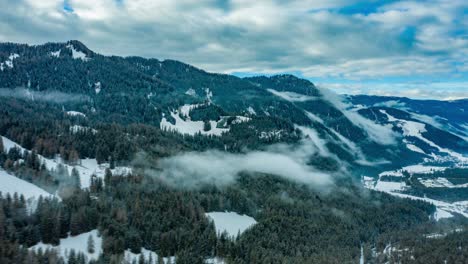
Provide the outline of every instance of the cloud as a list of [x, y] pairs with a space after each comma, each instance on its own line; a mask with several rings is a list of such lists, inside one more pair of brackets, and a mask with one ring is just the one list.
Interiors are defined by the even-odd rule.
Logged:
[[[80, 39], [92, 49], [105, 54], [130, 55], [177, 59], [214, 72], [300, 72], [307, 77], [319, 77], [342, 76], [353, 79], [372, 78], [384, 76], [423, 74], [466, 74], [468, 48], [466, 23], [468, 3], [462, 0], [446, 1], [381, 1], [377, 2], [308, 0], [304, 1], [253, 1], [239, 0], [223, 1], [209, 0], [205, 1], [183, 0], [179, 1], [161, 0], [156, 1], [144, 0], [121, 1], [111, 0], [68, 0], [65, 11], [65, 1], [55, 0], [34, 1], [30, 0], [7, 1], [0, 0], [1, 7], [0, 14], [0, 40], [37, 44], [49, 41], [64, 41], [70, 39]], [[372, 8], [358, 8], [370, 4]]]
[[244, 172], [271, 174], [316, 188], [326, 187], [332, 184], [333, 180], [330, 174], [322, 172], [307, 164], [310, 157], [315, 153], [322, 152], [310, 141], [304, 140], [299, 148], [286, 145], [275, 145], [264, 151], [253, 151], [241, 154], [236, 154], [212, 150], [204, 152], [189, 152], [166, 158], [159, 161], [158, 165], [162, 170], [158, 172], [146, 170], [146, 173], [160, 178], [167, 183], [174, 186], [186, 188], [196, 188], [208, 184], [213, 184], [218, 186], [222, 186], [232, 184], [235, 180], [239, 173]]
[[308, 101], [315, 100], [319, 99], [317, 97], [309, 96], [292, 92], [283, 92], [277, 91], [273, 89], [267, 89], [269, 92], [279, 97], [291, 102], [303, 102]]
[[325, 99], [331, 103], [338, 109], [352, 122], [357, 126], [363, 129], [367, 134], [372, 141], [385, 145], [391, 145], [396, 143], [397, 133], [393, 131], [391, 125], [381, 125], [374, 122], [362, 116], [358, 113], [354, 111], [349, 110], [349, 105], [345, 104], [343, 98], [339, 95], [326, 88], [320, 87], [320, 92]]
[[56, 91], [36, 91], [23, 88], [17, 88], [13, 89], [5, 88], [0, 88], [0, 97], [11, 97], [19, 99], [42, 101], [57, 103], [74, 102], [83, 102], [91, 100], [88, 96], [80, 95], [76, 94], [64, 93]]
[[427, 99], [450, 100], [454, 100], [468, 98], [468, 81], [464, 81], [430, 82], [414, 82], [410, 80], [406, 82], [390, 82], [386, 83], [372, 82], [361, 82], [333, 83], [327, 82], [316, 84], [319, 86], [327, 88], [339, 94], [365, 94], [383, 96], [391, 96], [406, 97], [416, 99]]

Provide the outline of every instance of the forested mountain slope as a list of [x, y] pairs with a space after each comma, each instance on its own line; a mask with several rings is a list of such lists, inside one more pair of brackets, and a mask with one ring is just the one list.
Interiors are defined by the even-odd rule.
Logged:
[[[51, 196], [36, 200], [37, 208], [30, 213], [25, 199], [12, 193], [2, 195], [0, 206], [0, 247], [9, 251], [0, 256], [1, 263], [27, 263], [31, 260], [70, 258], [76, 262], [120, 263], [145, 256], [147, 262], [172, 261], [179, 263], [355, 263], [361, 258], [373, 263], [388, 261], [414, 261], [422, 263], [433, 256], [434, 264], [446, 260], [463, 261], [467, 260], [466, 241], [468, 207], [466, 166], [468, 162], [467, 121], [464, 114], [466, 101], [445, 102], [359, 96], [343, 98], [306, 80], [290, 75], [264, 76], [241, 78], [229, 75], [209, 73], [178, 61], [99, 55], [78, 41], [32, 46], [0, 42], [0, 165], [4, 175], [34, 184]], [[226, 234], [217, 235], [215, 225], [204, 213], [225, 211], [248, 215], [255, 220], [255, 224], [234, 239]], [[85, 254], [37, 253], [36, 248], [57, 248], [62, 243], [83, 240], [72, 237], [87, 233], [99, 234], [102, 256], [89, 252]], [[440, 249], [441, 239], [456, 246]], [[426, 234], [442, 234], [436, 238], [426, 238]], [[437, 112], [440, 118], [431, 118]]]

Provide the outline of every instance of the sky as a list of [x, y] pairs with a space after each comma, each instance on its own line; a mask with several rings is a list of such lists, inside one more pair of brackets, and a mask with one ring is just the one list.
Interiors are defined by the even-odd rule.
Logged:
[[246, 76], [265, 74], [291, 73], [310, 80], [319, 86], [329, 88], [339, 93], [403, 96], [414, 98], [453, 99], [468, 98], [468, 0], [407, 1], [377, 0], [362, 1], [342, 0], [132, 0], [0, 0], [0, 41], [39, 44], [47, 42], [62, 42], [72, 39], [79, 40], [96, 52], [107, 55], [136, 56], [179, 60], [211, 72], [218, 72]]

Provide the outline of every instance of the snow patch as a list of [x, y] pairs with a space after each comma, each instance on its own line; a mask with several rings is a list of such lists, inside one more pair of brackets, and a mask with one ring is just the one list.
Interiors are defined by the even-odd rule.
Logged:
[[[68, 259], [71, 251], [73, 250], [77, 253], [82, 252], [85, 256], [87, 262], [98, 259], [100, 254], [102, 254], [102, 239], [97, 230], [92, 230], [92, 231], [75, 236], [68, 236], [67, 238], [61, 239], [58, 246], [54, 246], [50, 244], [44, 244], [41, 242], [34, 246], [29, 248], [30, 250], [37, 251], [40, 249], [43, 251], [48, 250], [55, 250], [59, 255], [65, 259]], [[87, 248], [88, 242], [90, 235], [94, 241], [94, 253], [89, 253]]]
[[453, 184], [445, 178], [441, 177], [437, 177], [439, 178], [432, 179], [428, 179], [418, 178], [419, 182], [425, 186], [425, 187], [432, 188], [468, 188], [468, 183], [462, 184], [457, 184], [459, 185]]
[[[98, 164], [96, 159], [84, 159], [78, 160], [77, 165], [71, 165], [65, 164], [63, 160], [59, 157], [53, 159], [49, 159], [42, 156], [43, 155], [38, 155], [39, 161], [44, 164], [49, 171], [53, 171], [59, 166], [63, 166], [67, 169], [70, 176], [74, 167], [78, 171], [80, 178], [80, 184], [82, 189], [90, 188], [90, 181], [94, 174], [97, 178], [104, 178], [105, 170], [111, 166], [107, 163]], [[2, 137], [4, 146], [4, 150], [7, 152], [14, 147], [19, 148], [21, 152], [25, 151], [29, 152], [31, 151], [25, 149], [18, 144], [5, 137]], [[132, 169], [128, 167], [116, 167], [115, 169], [111, 169], [112, 175], [125, 175], [131, 173]]]
[[187, 95], [196, 97], [195, 96], [197, 95], [195, 90], [192, 88], [188, 89], [185, 93]]
[[374, 187], [374, 189], [380, 191], [385, 192], [400, 191], [404, 190], [408, 188], [405, 182], [396, 182], [380, 181], [380, 179]]
[[416, 174], [414, 173], [421, 174], [427, 174], [432, 173], [438, 171], [442, 171], [448, 168], [449, 167], [432, 166], [428, 166], [420, 164], [416, 164], [418, 165], [414, 165], [406, 166], [398, 170], [389, 171], [385, 171], [380, 173], [379, 176], [390, 176], [403, 177], [403, 171], [405, 171], [409, 173], [410, 174]]
[[447, 211], [443, 210], [439, 208], [437, 208], [435, 213], [434, 214], [434, 219], [437, 221], [441, 220], [439, 219], [449, 218], [453, 217], [453, 214], [452, 214]]
[[393, 183], [380, 181], [380, 179], [376, 181], [369, 177], [363, 177], [363, 184], [366, 188], [378, 191], [381, 191], [397, 197], [410, 199], [424, 201], [433, 204], [437, 209], [434, 215], [434, 219], [437, 220], [444, 218], [452, 217], [454, 213], [459, 214], [467, 218], [468, 218], [468, 201], [460, 201], [451, 203], [428, 198], [426, 197], [420, 197], [401, 193], [397, 192], [407, 187], [404, 182], [398, 183]]
[[403, 130], [403, 135], [410, 137], [415, 137], [426, 143], [432, 147], [436, 148], [440, 152], [445, 153], [457, 159], [463, 163], [468, 163], [468, 157], [465, 157], [461, 154], [453, 151], [446, 148], [442, 148], [433, 142], [425, 138], [422, 134], [427, 131], [424, 123], [420, 123], [418, 122], [405, 120], [396, 118], [387, 113], [386, 111], [381, 109], [380, 112], [386, 115], [389, 122], [394, 122], [399, 127]]
[[[219, 128], [217, 121], [210, 120], [209, 122], [211, 127], [210, 130], [206, 131], [204, 129], [204, 121], [192, 121], [189, 114], [191, 110], [203, 104], [185, 104], [178, 110], [174, 111], [170, 113], [175, 120], [175, 124], [170, 123], [164, 116], [162, 119], [160, 125], [160, 129], [171, 131], [171, 130], [176, 131], [182, 134], [194, 135], [200, 133], [203, 135], [221, 136], [222, 133], [229, 131], [229, 128]], [[185, 120], [180, 117], [181, 114], [185, 119]]]
[[249, 216], [245, 215], [240, 215], [235, 212], [210, 212], [205, 215], [211, 219], [214, 223], [216, 230], [218, 234], [225, 232], [231, 237], [235, 237], [239, 234], [243, 233], [243, 232], [257, 223], [255, 219]]
[[406, 146], [409, 150], [423, 154], [426, 154], [422, 149], [412, 144], [408, 144], [407, 142]]
[[19, 54], [13, 53], [11, 54], [10, 54], [8, 58], [5, 62], [1, 63], [0, 64], [0, 70], [2, 71], [6, 68], [3, 66], [5, 66], [11, 69], [12, 68], [14, 67], [13, 62], [16, 58], [20, 57]]
[[68, 44], [70, 45], [65, 46], [72, 51], [72, 58], [75, 59], [80, 59], [84, 61], [88, 61], [90, 58], [87, 57], [86, 54], [80, 51], [76, 50], [72, 44]]
[[250, 106], [247, 108], [247, 112], [252, 115], [256, 115], [256, 111]]
[[[125, 250], [124, 255], [124, 259], [122, 263], [139, 263], [140, 258], [143, 258], [145, 261], [145, 263], [153, 264], [157, 263], [159, 255], [154, 252], [155, 251], [148, 250], [144, 248], [141, 248], [141, 252], [138, 254], [133, 253], [129, 250]], [[174, 255], [170, 257], [164, 257], [163, 260], [164, 264], [174, 264], [176, 263]], [[157, 264], [161, 264], [163, 263], [159, 263]]]
[[83, 113], [76, 111], [67, 111], [66, 114], [70, 116], [78, 116], [85, 117], [87, 116]]
[[61, 53], [61, 50], [57, 50], [59, 51], [51, 52], [50, 51], [50, 56], [54, 57], [59, 58]]
[[33, 184], [19, 178], [8, 173], [2, 169], [0, 169], [0, 191], [4, 197], [8, 193], [13, 197], [14, 193], [18, 193], [18, 196], [23, 195], [26, 201], [27, 210], [31, 212], [35, 210], [37, 205], [37, 201], [39, 197], [48, 198], [54, 198], [55, 196]]
[[96, 82], [94, 85], [96, 95], [97, 93], [98, 95], [101, 91], [102, 85], [101, 87], [101, 82]]
[[74, 125], [70, 127], [70, 131], [73, 135], [74, 134], [81, 132], [85, 132], [90, 131], [94, 134], [98, 133], [96, 132], [98, 131], [94, 129], [89, 127], [86, 127], [78, 125]]

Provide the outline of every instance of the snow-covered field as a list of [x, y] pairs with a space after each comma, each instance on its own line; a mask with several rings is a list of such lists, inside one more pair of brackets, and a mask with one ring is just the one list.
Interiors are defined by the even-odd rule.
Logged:
[[212, 128], [208, 131], [204, 131], [204, 121], [192, 121], [188, 119], [184, 120], [180, 117], [177, 111], [174, 112], [171, 112], [171, 116], [176, 120], [174, 125], [166, 120], [166, 118], [162, 118], [160, 125], [161, 129], [171, 131], [169, 130], [173, 130], [183, 134], [196, 135], [194, 134], [200, 133], [203, 135], [211, 135], [220, 136], [223, 132], [227, 132], [230, 130], [227, 128], [217, 128], [217, 121], [209, 121]]
[[[218, 127], [218, 123], [222, 124], [223, 120], [230, 117], [222, 117], [222, 120], [218, 121], [210, 120], [210, 130], [204, 131], [204, 121], [192, 121], [190, 117], [190, 111], [197, 107], [202, 106], [202, 104], [185, 104], [179, 108], [179, 110], [172, 111], [170, 114], [175, 120], [175, 124], [170, 123], [164, 116], [162, 119], [160, 125], [161, 129], [170, 131], [172, 130], [182, 134], [194, 135], [200, 133], [203, 135], [221, 136], [222, 133], [229, 132], [230, 128], [228, 127]], [[252, 119], [248, 117], [236, 116], [236, 120], [233, 120], [232, 124], [236, 124], [249, 121]], [[185, 118], [181, 118], [180, 115], [184, 117]]]
[[205, 214], [212, 220], [213, 220], [217, 233], [220, 234], [226, 231], [230, 237], [236, 237], [239, 233], [243, 233], [243, 232], [257, 223], [255, 219], [249, 216], [245, 215], [240, 215], [234, 212], [210, 212]]
[[[81, 188], [89, 188], [91, 179], [93, 175], [100, 178], [104, 177], [106, 168], [110, 168], [108, 163], [98, 164], [96, 159], [82, 159], [77, 162], [77, 165], [69, 165], [64, 163], [63, 160], [58, 157], [54, 159], [49, 159], [42, 156], [38, 155], [39, 160], [44, 164], [48, 170], [52, 171], [56, 169], [59, 165], [65, 167], [71, 176], [71, 174], [74, 167], [79, 172]], [[3, 141], [4, 149], [7, 153], [13, 147], [19, 148], [21, 152], [28, 151], [22, 147], [18, 144], [5, 137], [1, 137]], [[128, 167], [117, 167], [111, 170], [113, 174], [118, 175], [124, 175], [130, 173], [132, 170]]]
[[445, 178], [441, 177], [437, 177], [439, 178], [432, 179], [428, 179], [418, 178], [419, 182], [425, 186], [429, 188], [468, 188], [468, 183], [462, 184], [454, 184]]
[[55, 197], [55, 196], [40, 188], [33, 184], [18, 178], [8, 173], [0, 168], [0, 191], [4, 197], [8, 192], [12, 197], [15, 192], [19, 195], [23, 195], [26, 201], [28, 211], [34, 211], [36, 207], [37, 203], [37, 199], [41, 196], [45, 198], [51, 198]]
[[398, 183], [380, 181], [380, 179], [375, 180], [374, 178], [365, 176], [361, 179], [363, 184], [366, 188], [387, 193], [391, 195], [396, 196], [402, 198], [425, 201], [432, 204], [436, 206], [437, 209], [433, 217], [437, 220], [444, 218], [454, 217], [452, 213], [456, 213], [468, 218], [468, 201], [460, 201], [451, 203], [428, 198], [426, 197], [419, 197], [411, 195], [401, 193], [397, 192], [406, 188], [404, 182]]
[[[67, 259], [72, 249], [77, 253], [82, 252], [85, 256], [88, 263], [91, 260], [97, 260], [99, 256], [102, 252], [102, 239], [99, 235], [97, 230], [92, 230], [92, 231], [75, 236], [70, 236], [66, 238], [60, 239], [60, 243], [57, 247], [50, 244], [43, 244], [42, 242], [28, 249], [36, 251], [40, 249], [43, 251], [47, 250], [56, 250], [59, 255], [66, 259]], [[94, 253], [88, 252], [88, 240], [91, 235], [94, 242]]]
[[381, 176], [392, 176], [403, 177], [403, 171], [405, 171], [409, 173], [409, 174], [420, 173], [431, 173], [437, 171], [442, 171], [448, 168], [449, 167], [435, 166], [430, 166], [419, 164], [415, 165], [413, 165], [407, 166], [397, 170], [390, 171], [386, 171], [379, 174], [379, 178]]

